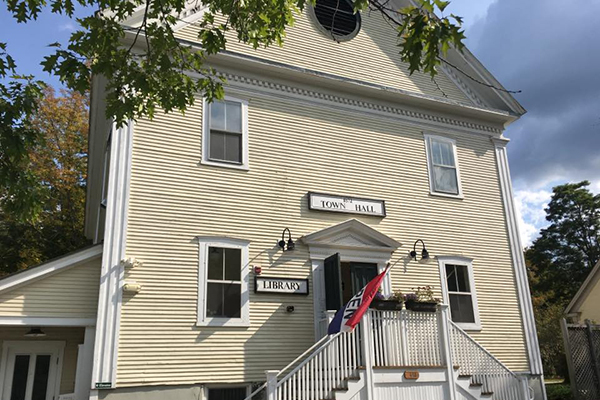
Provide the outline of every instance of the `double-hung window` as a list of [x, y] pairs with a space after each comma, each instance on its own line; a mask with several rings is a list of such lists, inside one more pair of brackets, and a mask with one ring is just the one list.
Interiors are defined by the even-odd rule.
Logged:
[[198, 319], [198, 325], [234, 325], [243, 326], [249, 324], [248, 299], [248, 241], [225, 238], [199, 238], [200, 248]]
[[211, 103], [204, 101], [203, 130], [203, 140], [202, 163], [206, 164], [223, 166], [244, 169], [248, 169], [247, 110], [247, 102], [227, 97], [222, 101], [215, 100]]
[[473, 276], [472, 261], [469, 259], [461, 257], [438, 257], [442, 279], [445, 302], [450, 305], [451, 320], [466, 330], [476, 330], [481, 329], [475, 288]]
[[426, 147], [428, 160], [430, 187], [431, 193], [458, 197], [462, 196], [458, 163], [456, 155], [456, 144], [454, 140], [444, 137], [429, 135], [425, 135]]

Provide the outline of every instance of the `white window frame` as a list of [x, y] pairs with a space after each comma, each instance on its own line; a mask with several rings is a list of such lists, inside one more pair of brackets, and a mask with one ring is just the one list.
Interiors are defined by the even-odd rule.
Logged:
[[[425, 149], [427, 161], [430, 192], [431, 195], [462, 199], [463, 195], [461, 182], [461, 178], [457, 150], [456, 141], [448, 137], [428, 133], [424, 133]], [[458, 194], [454, 194], [443, 192], [435, 191], [433, 160], [431, 153], [431, 139], [433, 139], [448, 143], [452, 145], [457, 181]]]
[[[199, 245], [198, 293], [197, 322], [197, 326], [239, 326], [246, 327], [250, 325], [249, 316], [249, 287], [248, 283], [249, 277], [249, 241], [231, 238], [215, 237], [198, 237]], [[214, 317], [208, 317], [206, 314], [206, 299], [207, 285], [208, 263], [208, 251], [210, 247], [215, 247], [237, 249], [241, 249], [241, 305], [240, 318]]]
[[241, 103], [242, 131], [242, 163], [240, 164], [231, 163], [223, 161], [223, 162], [216, 161], [209, 158], [210, 140], [210, 104], [205, 97], [203, 100], [202, 123], [202, 153], [201, 164], [244, 170], [249, 170], [248, 128], [248, 101], [243, 99], [225, 96], [223, 100]]
[[457, 256], [436, 256], [439, 268], [442, 292], [443, 292], [444, 303], [449, 306], [450, 316], [451, 314], [449, 296], [449, 292], [447, 282], [446, 265], [452, 265], [467, 266], [469, 285], [471, 290], [471, 294], [475, 323], [469, 323], [453, 322], [464, 330], [473, 331], [478, 331], [482, 329], [480, 320], [476, 288], [475, 285], [472, 263], [473, 259], [467, 257]]

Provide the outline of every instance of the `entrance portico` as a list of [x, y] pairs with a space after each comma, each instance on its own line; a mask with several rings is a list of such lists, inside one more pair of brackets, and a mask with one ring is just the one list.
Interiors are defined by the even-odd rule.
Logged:
[[[327, 324], [327, 297], [331, 298], [332, 294], [343, 299], [344, 286], [347, 293], [348, 286], [357, 285], [373, 273], [369, 271], [370, 266], [376, 267], [378, 273], [383, 270], [391, 258], [393, 252], [402, 245], [399, 242], [356, 219], [351, 219], [339, 224], [323, 229], [302, 237], [301, 241], [308, 246], [312, 267], [314, 312], [315, 338], [318, 339], [324, 335]], [[391, 283], [388, 275], [382, 283], [382, 290], [385, 295], [391, 294]]]

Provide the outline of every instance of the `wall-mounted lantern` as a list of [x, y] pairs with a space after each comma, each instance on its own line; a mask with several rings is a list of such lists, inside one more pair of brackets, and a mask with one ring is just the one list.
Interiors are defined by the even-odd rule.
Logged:
[[425, 260], [429, 259], [429, 253], [426, 248], [424, 243], [423, 240], [419, 239], [417, 240], [416, 240], [413, 246], [413, 250], [409, 253], [410, 257], [414, 259], [416, 262], [417, 258], [417, 255], [416, 246], [418, 242], [421, 242], [422, 246], [421, 256], [421, 260]]
[[[290, 251], [294, 250], [295, 246], [295, 244], [293, 240], [292, 241], [291, 233], [290, 229], [286, 227], [283, 231], [282, 234], [281, 239], [278, 243], [278, 246], [284, 251]], [[285, 238], [285, 234], [286, 230], [288, 233], [288, 239], [286, 244]]]

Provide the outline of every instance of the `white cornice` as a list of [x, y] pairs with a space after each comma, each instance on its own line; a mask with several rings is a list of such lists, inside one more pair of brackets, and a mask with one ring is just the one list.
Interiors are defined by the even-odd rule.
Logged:
[[490, 106], [483, 101], [472, 89], [472, 88], [463, 81], [456, 73], [454, 69], [442, 64], [440, 67], [446, 74], [472, 102], [483, 108], [490, 108]]
[[414, 120], [419, 120], [425, 123], [435, 123], [487, 134], [489, 136], [496, 136], [502, 133], [501, 129], [491, 126], [470, 122], [422, 111], [416, 111], [398, 107], [394, 107], [375, 103], [367, 101], [358, 100], [347, 97], [320, 92], [295, 86], [258, 79], [230, 73], [225, 73], [224, 76], [232, 86], [239, 84], [270, 90], [285, 94], [300, 96], [310, 99], [329, 102], [345, 106], [356, 107], [365, 110], [383, 113]]

